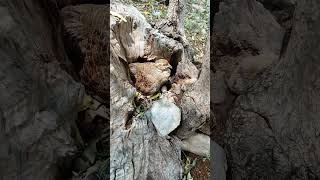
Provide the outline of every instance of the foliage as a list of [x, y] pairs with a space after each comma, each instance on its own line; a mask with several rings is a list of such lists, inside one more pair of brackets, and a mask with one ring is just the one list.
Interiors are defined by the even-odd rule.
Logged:
[[188, 180], [193, 180], [191, 173], [191, 169], [196, 166], [197, 159], [196, 159], [192, 161], [191, 160], [188, 156], [185, 155], [186, 161], [185, 159], [184, 166], [184, 175], [183, 179]]
[[133, 2], [134, 4], [146, 18], [148, 22], [153, 23], [157, 22], [163, 19], [167, 16], [167, 7], [163, 4], [156, 0], [146, 0], [145, 2], [141, 2], [141, 0], [140, 1], [134, 0]]
[[187, 6], [185, 12], [186, 12], [184, 21], [184, 25], [186, 36], [186, 37], [191, 44], [194, 50], [195, 54], [195, 60], [198, 61], [204, 56], [205, 51], [206, 43], [209, 33], [209, 10], [210, 12], [209, 5], [210, 0], [188, 0], [187, 2]]

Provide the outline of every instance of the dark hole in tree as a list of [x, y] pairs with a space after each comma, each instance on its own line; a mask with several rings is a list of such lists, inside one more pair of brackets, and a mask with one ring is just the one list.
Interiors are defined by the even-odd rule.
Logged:
[[133, 121], [134, 111], [129, 111], [128, 114], [127, 119], [125, 123], [125, 129], [128, 130], [131, 126]]
[[71, 61], [75, 70], [76, 74], [76, 77], [73, 77], [77, 80], [79, 80], [79, 73], [83, 66], [84, 62], [84, 57], [83, 57], [78, 44], [70, 35], [65, 35], [64, 39], [64, 43], [66, 51], [68, 57]]
[[171, 89], [172, 86], [171, 81], [167, 80], [169, 81], [167, 81], [161, 86], [166, 86], [167, 90], [167, 91]]
[[171, 73], [170, 76], [174, 76], [176, 73], [178, 64], [181, 60], [182, 52], [182, 50], [178, 50], [178, 51], [172, 54], [170, 60], [170, 64], [172, 67]]

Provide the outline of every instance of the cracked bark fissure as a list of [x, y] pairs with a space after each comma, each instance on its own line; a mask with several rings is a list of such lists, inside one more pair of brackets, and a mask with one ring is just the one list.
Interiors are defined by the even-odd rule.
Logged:
[[[247, 112], [251, 112], [257, 115], [263, 119], [270, 130], [273, 131], [272, 126], [271, 126], [269, 118], [265, 115], [262, 115], [264, 114], [257, 111], [252, 110], [254, 109], [247, 109], [243, 108], [240, 106], [239, 106], [242, 110]], [[236, 97], [235, 100], [236, 102]]]

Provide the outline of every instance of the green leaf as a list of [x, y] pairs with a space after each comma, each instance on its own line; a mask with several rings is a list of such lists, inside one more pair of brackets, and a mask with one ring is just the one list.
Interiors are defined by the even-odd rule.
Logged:
[[189, 172], [187, 176], [187, 180], [193, 180], [193, 178], [190, 172]]

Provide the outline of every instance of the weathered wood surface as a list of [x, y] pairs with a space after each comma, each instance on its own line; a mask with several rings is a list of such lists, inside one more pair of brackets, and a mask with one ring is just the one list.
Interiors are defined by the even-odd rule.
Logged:
[[[111, 108], [110, 121], [110, 145], [110, 175], [112, 179], [182, 179], [181, 151], [179, 139], [174, 137], [176, 132], [168, 135], [172, 138], [164, 137], [157, 132], [152, 122], [150, 109], [152, 102], [141, 116], [131, 116], [137, 111], [136, 102], [136, 96], [138, 92], [147, 95], [152, 95], [160, 92], [160, 88], [169, 84], [173, 87], [162, 94], [160, 98], [174, 102], [182, 111], [182, 116], [186, 118], [181, 120], [182, 125], [178, 130], [178, 135], [182, 133], [184, 138], [190, 137], [193, 133], [184, 135], [183, 132], [193, 132], [200, 128], [203, 123], [208, 120], [209, 108], [209, 83], [204, 83], [209, 73], [209, 56], [203, 65], [199, 82], [199, 71], [192, 63], [188, 45], [183, 34], [169, 35], [151, 27], [137, 9], [133, 7], [114, 2], [110, 7], [111, 12], [110, 21], [110, 99]], [[104, 24], [99, 22], [107, 13], [101, 5], [84, 5], [65, 7], [62, 11], [66, 32], [70, 35], [71, 41], [77, 45], [70, 48], [78, 48], [83, 58], [82, 68], [92, 72], [98, 72], [89, 64], [100, 64], [100, 69], [107, 66], [108, 61], [97, 51], [98, 56], [86, 58], [87, 52], [103, 49], [103, 42], [95, 48], [88, 49], [88, 38], [103, 40], [108, 28], [103, 28]], [[85, 85], [89, 76], [95, 81], [96, 87], [91, 85], [86, 86], [96, 93], [109, 79], [105, 76], [93, 77], [89, 74], [79, 73]], [[93, 30], [99, 33], [96, 35], [87, 33]], [[191, 98], [183, 100], [189, 92]], [[193, 102], [192, 96], [197, 96], [197, 101]], [[175, 39], [176, 35], [181, 37], [180, 41]], [[170, 13], [177, 16], [179, 12]], [[187, 105], [193, 105], [188, 110]], [[171, 34], [176, 31], [171, 30]], [[100, 74], [104, 74], [102, 69]]]
[[[111, 102], [113, 105], [111, 109], [111, 166], [110, 173], [112, 179], [173, 179], [181, 179], [182, 175], [182, 168], [180, 162], [180, 148], [170, 141], [163, 137], [159, 136], [148, 116], [146, 112], [142, 117], [132, 119], [133, 122], [127, 131], [125, 128], [126, 121], [129, 120], [128, 112], [133, 103], [133, 95], [136, 90], [129, 84], [126, 85], [132, 88], [132, 95], [118, 93], [129, 89], [123, 89], [122, 84], [129, 83], [128, 79], [121, 79], [117, 76], [112, 76], [116, 73], [122, 73], [116, 69], [120, 62], [119, 58], [123, 59], [125, 63], [133, 62], [140, 57], [148, 56], [145, 58], [148, 59], [159, 56], [169, 54], [164, 47], [171, 42], [178, 44], [169, 38], [161, 37], [158, 40], [162, 43], [154, 44], [148, 43], [149, 38], [153, 39], [157, 38], [161, 35], [150, 27], [143, 16], [134, 7], [127, 7], [120, 4], [111, 4], [111, 11], [115, 11], [125, 17], [128, 21], [118, 21], [115, 17], [111, 17], [111, 49], [114, 49], [115, 54], [111, 60], [111, 69], [115, 69], [111, 73], [111, 98]], [[147, 48], [151, 45], [159, 48]], [[160, 50], [165, 53], [156, 53]], [[168, 58], [169, 56], [160, 58]]]
[[219, 139], [223, 137], [222, 142], [227, 151], [231, 179], [316, 179], [320, 178], [319, 157], [319, 145], [318, 133], [320, 129], [319, 120], [319, 49], [319, 37], [320, 22], [318, 10], [320, 6], [320, 2], [315, 0], [305, 1], [262, 1], [264, 4], [250, 0], [228, 0], [220, 3], [219, 12], [215, 14], [215, 19], [213, 32], [214, 38], [213, 46], [215, 47], [214, 75], [222, 74], [220, 81], [221, 87], [216, 88], [216, 95], [221, 97], [216, 99], [215, 109], [218, 129], [224, 130], [223, 136], [217, 136], [213, 137]]
[[14, 179], [61, 179], [66, 172], [58, 167], [63, 164], [67, 166], [77, 149], [77, 143], [71, 135], [77, 132], [74, 121], [81, 105], [84, 92], [84, 87], [73, 79], [66, 71], [71, 69], [70, 62], [65, 54], [62, 37], [60, 35], [62, 31], [61, 24], [58, 20], [59, 13], [55, 3], [48, 1], [1, 0], [0, 5], [0, 57], [1, 61], [0, 74], [0, 129], [0, 177], [5, 180]]
[[[159, 135], [152, 122], [148, 108], [141, 116], [131, 116], [132, 111], [136, 111], [134, 104], [137, 92], [129, 65], [135, 63], [153, 63], [159, 68], [171, 68], [168, 82], [161, 80], [150, 94], [160, 93], [160, 87], [166, 86], [160, 97], [173, 103], [182, 110], [182, 123], [189, 122], [179, 128], [183, 133], [187, 129], [197, 130], [203, 122], [207, 120], [208, 112], [204, 109], [192, 113], [182, 103], [189, 103], [194, 107], [205, 106], [202, 96], [199, 101], [186, 100], [180, 101], [187, 95], [207, 91], [194, 86], [202, 86], [206, 77], [207, 61], [200, 72], [194, 65], [183, 32], [181, 24], [183, 18], [176, 9], [168, 18], [177, 17], [178, 24], [174, 24], [170, 35], [151, 27], [136, 8], [112, 2], [111, 11], [120, 14], [122, 18], [113, 14], [109, 20], [109, 5], [82, 4], [88, 1], [29, 1], [3, 0], [0, 4], [0, 11], [3, 15], [0, 24], [1, 36], [0, 34], [1, 47], [0, 54], [2, 62], [0, 96], [1, 133], [0, 174], [4, 179], [60, 179], [72, 176], [71, 170], [85, 171], [84, 175], [76, 175], [73, 179], [88, 179], [96, 177], [106, 162], [96, 161], [97, 148], [94, 143], [108, 143], [105, 134], [110, 132], [110, 172], [105, 172], [102, 178], [123, 179], [159, 179], [173, 180], [182, 178], [182, 172], [180, 140], [175, 131], [164, 137]], [[96, 130], [101, 130], [92, 122], [97, 119], [101, 119], [110, 123], [110, 130], [102, 128], [103, 137], [95, 138]], [[83, 106], [92, 101], [85, 98], [85, 90], [99, 101], [83, 111]], [[81, 158], [87, 159], [90, 165], [72, 167], [71, 161], [82, 162]], [[90, 138], [88, 147], [81, 152], [77, 152], [83, 145], [83, 137]], [[111, 106], [110, 122], [106, 112], [109, 102]], [[201, 115], [201, 123], [190, 122], [198, 119]], [[68, 54], [64, 50], [63, 37]], [[109, 92], [111, 97], [110, 103], [108, 98]], [[106, 41], [110, 38], [110, 46]], [[72, 7], [71, 4], [81, 4]], [[78, 127], [74, 124], [77, 119]], [[79, 136], [79, 128], [82, 134]]]

